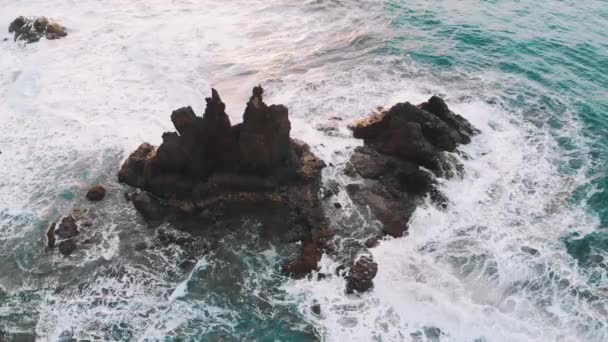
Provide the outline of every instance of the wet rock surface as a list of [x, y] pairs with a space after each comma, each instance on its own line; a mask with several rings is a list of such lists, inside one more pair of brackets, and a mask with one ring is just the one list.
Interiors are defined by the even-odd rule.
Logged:
[[357, 292], [363, 292], [367, 291], [373, 287], [373, 279], [376, 275], [378, 270], [378, 266], [371, 257], [365, 256], [361, 256], [353, 265], [346, 277], [347, 284], [346, 285], [346, 292], [350, 294]]
[[49, 40], [59, 39], [67, 36], [67, 29], [58, 23], [45, 17], [39, 17], [31, 18], [20, 16], [13, 21], [9, 26], [8, 33], [14, 33], [14, 41], [21, 40], [27, 43], [33, 43], [38, 41], [43, 37]]
[[361, 181], [347, 186], [347, 192], [354, 203], [362, 208], [369, 208], [375, 218], [382, 223], [384, 233], [397, 238], [406, 234], [410, 217], [423, 198], [428, 195], [433, 203], [441, 207], [447, 206], [447, 199], [436, 187], [438, 177], [448, 178], [462, 173], [462, 167], [455, 158], [444, 152], [455, 152], [459, 144], [467, 144], [478, 131], [463, 117], [452, 112], [441, 98], [433, 96], [428, 101], [417, 106], [408, 102], [395, 104], [391, 109], [375, 111], [372, 115], [349, 126], [356, 138], [363, 139], [365, 145], [357, 148], [350, 159], [350, 164], [345, 171], [347, 175]]
[[81, 245], [87, 244], [90, 238], [81, 235], [81, 232], [90, 227], [92, 223], [88, 216], [88, 212], [79, 209], [75, 209], [69, 214], [52, 223], [46, 233], [47, 241], [47, 247], [52, 250], [57, 248], [60, 253], [66, 256], [70, 255]]
[[379, 108], [368, 117], [349, 125], [355, 138], [362, 139], [364, 144], [354, 149], [347, 164], [343, 168], [344, 177], [342, 185], [351, 203], [335, 205], [339, 188], [333, 180], [326, 183], [323, 193], [324, 205], [336, 215], [340, 210], [345, 213], [336, 227], [332, 226], [336, 237], [333, 249], [337, 251], [334, 255], [342, 265], [337, 274], [346, 278], [346, 293], [359, 293], [367, 291], [373, 287], [373, 280], [379, 267], [369, 255], [369, 249], [378, 245], [384, 236], [401, 237], [407, 235], [409, 220], [416, 209], [428, 197], [437, 208], [444, 208], [449, 204], [446, 196], [438, 190], [439, 179], [454, 177], [463, 173], [457, 158], [445, 152], [456, 152], [459, 145], [468, 143], [478, 131], [464, 118], [452, 112], [441, 98], [433, 96], [426, 102], [416, 106], [408, 102], [399, 103], [388, 109]]
[[147, 221], [175, 221], [185, 230], [195, 231], [216, 225], [230, 226], [231, 222], [251, 218], [264, 225], [263, 234], [269, 239], [284, 243], [301, 241], [303, 246], [301, 256], [286, 263], [283, 268], [286, 273], [299, 277], [314, 270], [330, 235], [319, 199], [321, 171], [325, 164], [313, 154], [305, 143], [290, 138], [291, 125], [288, 116], [288, 109], [281, 105], [266, 105], [263, 100], [263, 88], [255, 87], [245, 109], [242, 123], [232, 126], [218, 91], [213, 89], [202, 117], [197, 116], [190, 106], [172, 112], [171, 119], [177, 132], [164, 132], [162, 144], [157, 147], [144, 143], [126, 159], [118, 174], [119, 182], [141, 189], [126, 196]]
[[103, 186], [99, 185], [96, 185], [89, 189], [86, 195], [86, 197], [89, 201], [93, 201], [94, 202], [103, 200], [106, 194], [106, 190]]

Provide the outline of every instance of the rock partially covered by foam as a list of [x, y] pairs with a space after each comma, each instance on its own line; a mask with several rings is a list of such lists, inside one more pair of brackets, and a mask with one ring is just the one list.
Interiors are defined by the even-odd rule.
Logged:
[[288, 109], [281, 105], [266, 105], [263, 101], [263, 88], [255, 87], [245, 109], [242, 123], [232, 126], [219, 93], [213, 89], [210, 97], [206, 99], [206, 110], [202, 117], [197, 116], [190, 106], [175, 110], [171, 116], [176, 132], [163, 133], [163, 143], [157, 147], [144, 143], [128, 157], [118, 174], [119, 181], [150, 193], [150, 197], [138, 196], [154, 199], [154, 208], [162, 208], [149, 210], [151, 201], [134, 201], [136, 208], [141, 211], [145, 218], [189, 219], [196, 218], [201, 225], [217, 223], [226, 217], [252, 217], [269, 226], [268, 233], [288, 242], [305, 241], [317, 247], [303, 251], [302, 256], [285, 267], [285, 272], [299, 277], [315, 268], [323, 249], [324, 241], [329, 235], [318, 196], [320, 188], [321, 173], [324, 163], [314, 155], [306, 144], [290, 138], [291, 126], [288, 117]]
[[350, 294], [357, 292], [365, 292], [373, 287], [373, 281], [378, 271], [378, 267], [377, 263], [373, 261], [373, 258], [366, 256], [362, 256], [354, 263], [346, 277], [347, 284], [346, 287], [346, 292]]
[[397, 104], [387, 110], [376, 111], [372, 115], [349, 126], [352, 130], [355, 138], [363, 139], [365, 145], [356, 149], [351, 158], [346, 173], [354, 177], [361, 177], [363, 181], [348, 187], [347, 191], [355, 204], [369, 208], [374, 217], [382, 223], [384, 233], [396, 237], [402, 236], [406, 233], [409, 220], [416, 207], [426, 195], [430, 195], [431, 200], [439, 206], [447, 206], [447, 198], [436, 189], [437, 177], [452, 177], [462, 172], [462, 167], [454, 157], [444, 152], [454, 152], [459, 145], [470, 143], [471, 137], [479, 132], [465, 118], [452, 112], [441, 98], [433, 96], [428, 101], [417, 106], [407, 102]]
[[58, 23], [45, 17], [29, 18], [22, 16], [20, 16], [13, 21], [9, 26], [9, 33], [14, 33], [14, 41], [22, 40], [28, 43], [38, 42], [43, 37], [50, 40], [58, 39], [67, 36], [67, 29]]
[[477, 130], [464, 118], [451, 112], [441, 98], [433, 96], [429, 101], [416, 106], [408, 102], [397, 104], [387, 110], [375, 112], [369, 117], [359, 121], [350, 126], [355, 138], [363, 139], [365, 145], [383, 154], [393, 156], [405, 161], [422, 166], [438, 174], [444, 174], [444, 163], [440, 153], [444, 151], [454, 152], [458, 145], [469, 143], [472, 135], [476, 134]]
[[96, 185], [92, 187], [87, 191], [86, 198], [90, 201], [91, 201], [95, 202], [103, 200], [106, 194], [106, 189], [101, 185]]
[[47, 239], [47, 245], [49, 249], [58, 248], [61, 254], [68, 256], [77, 249], [78, 244], [86, 242], [88, 239], [84, 238], [80, 238], [82, 230], [92, 225], [91, 221], [87, 216], [85, 211], [78, 209], [74, 209], [70, 214], [61, 218], [55, 222], [52, 223], [46, 233]]

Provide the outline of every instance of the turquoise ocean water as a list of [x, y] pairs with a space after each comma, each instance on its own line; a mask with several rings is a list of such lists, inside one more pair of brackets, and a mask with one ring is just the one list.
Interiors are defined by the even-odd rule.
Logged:
[[528, 123], [546, 132], [558, 142], [561, 155], [555, 162], [561, 172], [567, 175], [584, 172], [589, 180], [576, 189], [570, 199], [573, 205], [581, 205], [598, 217], [600, 222], [596, 232], [583, 236], [564, 237], [564, 242], [572, 256], [585, 265], [593, 252], [607, 252], [608, 234], [602, 229], [608, 227], [608, 157], [608, 75], [603, 71], [608, 69], [608, 38], [606, 34], [608, 11], [603, 1], [576, 2], [562, 1], [541, 3], [529, 1], [508, 2], [500, 1], [476, 1], [427, 3], [394, 1], [386, 4], [386, 11], [395, 16], [392, 23], [400, 33], [378, 52], [392, 55], [407, 56], [412, 62], [437, 71], [443, 77], [474, 79], [489, 74], [495, 79], [483, 85], [495, 92], [505, 110], [515, 113]]
[[[599, 341], [608, 341], [608, 7], [606, 1], [426, 1], [284, 0], [172, 1], [0, 1], [0, 24], [20, 15], [47, 15], [63, 21], [71, 30], [68, 39], [25, 46], [0, 40], [0, 338], [50, 341], [86, 340], [135, 341]], [[316, 153], [333, 166], [325, 170], [325, 178], [346, 182], [339, 175], [349, 152], [358, 142], [350, 138], [345, 124], [368, 114], [375, 106], [410, 100], [418, 103], [433, 94], [443, 95], [452, 109], [468, 118], [484, 132], [464, 149], [466, 177], [441, 183], [452, 202], [447, 211], [424, 205], [413, 218], [409, 237], [384, 241], [372, 251], [380, 270], [373, 292], [359, 298], [345, 295], [341, 278], [293, 281], [280, 276], [280, 263], [292, 250], [258, 239], [256, 222], [243, 222], [243, 230], [209, 232], [200, 237], [212, 247], [189, 273], [177, 267], [188, 255], [177, 246], [158, 245], [155, 231], [147, 228], [121, 196], [124, 190], [113, 177], [125, 156], [143, 140], [158, 144], [162, 132], [170, 129], [169, 112], [187, 104], [202, 114], [203, 97], [211, 85], [220, 89], [233, 122], [239, 120], [249, 88], [261, 82], [268, 91], [267, 101], [289, 106], [294, 135], [309, 142]], [[67, 259], [45, 250], [44, 232], [51, 221], [76, 206], [92, 211], [95, 230], [87, 233], [98, 242]], [[106, 184], [110, 197], [97, 207], [81, 199], [88, 185], [99, 182]], [[313, 128], [336, 114], [344, 118], [339, 136], [327, 137]], [[338, 265], [327, 256], [321, 265], [329, 274]], [[348, 212], [349, 202], [344, 190], [336, 197]], [[142, 252], [132, 246], [142, 240], [151, 247]], [[323, 314], [316, 316], [309, 307], [320, 302]], [[520, 247], [533, 247], [537, 254], [524, 253]], [[338, 223], [343, 213], [330, 212]]]

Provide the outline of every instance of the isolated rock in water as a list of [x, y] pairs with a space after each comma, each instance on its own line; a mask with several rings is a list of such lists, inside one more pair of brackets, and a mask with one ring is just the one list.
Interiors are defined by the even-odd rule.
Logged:
[[13, 21], [9, 26], [9, 33], [14, 33], [14, 40], [22, 40], [31, 43], [39, 41], [43, 36], [50, 40], [57, 39], [67, 36], [67, 29], [61, 25], [45, 17], [31, 18], [20, 16]]
[[104, 187], [100, 185], [96, 185], [89, 189], [86, 195], [86, 198], [90, 201], [102, 201], [106, 194], [106, 191]]
[[79, 209], [74, 209], [70, 214], [51, 224], [46, 233], [47, 239], [47, 246], [51, 249], [57, 247], [62, 254], [69, 255], [75, 250], [80, 243], [86, 243], [86, 241], [91, 239], [81, 237], [81, 228], [91, 227], [92, 223], [85, 214], [85, 212]]
[[403, 236], [407, 231], [407, 224], [417, 205], [428, 195], [433, 202], [440, 207], [447, 206], [447, 198], [438, 190], [436, 177], [451, 177], [462, 172], [462, 166], [452, 157], [444, 152], [454, 152], [459, 145], [469, 143], [473, 135], [480, 133], [466, 119], [452, 112], [441, 98], [434, 96], [426, 102], [417, 106], [408, 103], [399, 103], [387, 110], [380, 109], [368, 117], [349, 126], [355, 138], [364, 139], [364, 146], [356, 149], [345, 172], [349, 176], [363, 178], [363, 182], [347, 187], [349, 195], [355, 204], [362, 208], [369, 208], [374, 218], [382, 222], [384, 233], [396, 237]]
[[285, 265], [285, 271], [295, 276], [300, 276], [315, 269], [329, 234], [318, 195], [320, 189], [321, 171], [325, 164], [313, 154], [305, 143], [290, 138], [291, 125], [288, 116], [288, 109], [281, 105], [266, 105], [263, 100], [263, 88], [255, 87], [245, 109], [242, 123], [232, 126], [224, 104], [216, 90], [212, 89], [211, 97], [206, 99], [206, 108], [202, 117], [197, 116], [191, 107], [180, 108], [172, 113], [171, 119], [177, 132], [164, 132], [162, 144], [156, 148], [148, 144], [143, 144], [127, 158], [118, 174], [118, 181], [145, 191], [129, 196], [136, 209], [148, 220], [159, 220], [163, 218], [174, 220], [196, 220], [199, 227], [235, 218], [254, 218], [263, 224], [267, 236], [285, 242], [305, 241], [301, 257]]
[[350, 294], [356, 292], [364, 292], [373, 287], [373, 279], [376, 275], [378, 270], [378, 266], [371, 257], [363, 256], [358, 259], [350, 270], [346, 278], [347, 283], [346, 288], [346, 292]]
[[316, 303], [311, 306], [311, 311], [315, 314], [319, 316], [320, 314], [321, 316], [321, 305], [318, 303]]

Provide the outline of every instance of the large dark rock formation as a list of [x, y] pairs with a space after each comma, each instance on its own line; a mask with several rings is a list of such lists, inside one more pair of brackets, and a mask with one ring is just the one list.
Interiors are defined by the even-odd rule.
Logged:
[[[340, 246], [329, 243], [330, 233], [320, 197], [322, 161], [312, 154], [307, 144], [290, 138], [291, 127], [287, 108], [281, 105], [266, 105], [263, 101], [263, 88], [255, 87], [245, 109], [242, 124], [232, 125], [219, 94], [213, 89], [202, 118], [189, 107], [178, 109], [170, 116], [177, 132], [164, 132], [162, 145], [156, 147], [144, 142], [129, 156], [118, 173], [119, 181], [139, 189], [126, 195], [147, 222], [168, 220], [198, 230], [208, 227], [236, 227], [243, 218], [257, 220], [265, 227], [262, 231], [263, 236], [284, 243], [300, 242], [300, 255], [284, 264], [283, 272], [301, 278], [317, 268], [323, 252], [334, 253], [343, 264], [347, 293], [364, 292], [371, 288], [379, 266], [369, 257], [360, 255], [377, 244], [382, 233], [399, 238], [406, 233], [408, 222], [417, 205], [428, 195], [438, 206], [447, 206], [447, 199], [436, 187], [438, 177], [453, 177], [463, 171], [455, 158], [444, 152], [454, 152], [460, 144], [469, 143], [476, 131], [467, 120], [451, 112], [441, 98], [433, 97], [427, 102], [416, 106], [406, 102], [397, 104], [390, 109], [376, 112], [371, 116], [350, 126], [356, 138], [364, 139], [364, 146], [356, 149], [345, 172], [354, 179], [345, 189], [360, 213], [371, 213], [370, 219], [382, 223], [382, 231], [373, 228], [357, 235], [349, 232]], [[327, 201], [340, 190], [329, 182], [322, 199]], [[324, 203], [331, 210], [341, 210], [341, 203]]]
[[[463, 172], [456, 158], [445, 152], [456, 152], [459, 144], [467, 144], [478, 131], [464, 118], [452, 112], [441, 98], [434, 96], [426, 102], [417, 106], [406, 102], [397, 104], [386, 110], [379, 109], [371, 115], [349, 126], [355, 137], [364, 141], [364, 145], [355, 149], [344, 172], [350, 179], [346, 186], [346, 191], [355, 207], [340, 225], [334, 229], [337, 239], [338, 259], [342, 264], [340, 274], [346, 277], [346, 293], [365, 292], [373, 287], [373, 279], [378, 271], [378, 266], [369, 255], [368, 249], [376, 246], [383, 235], [402, 237], [407, 233], [408, 223], [417, 206], [428, 196], [438, 207], [448, 206], [447, 198], [437, 189], [437, 179], [453, 177]], [[326, 197], [330, 199], [337, 192], [330, 189]], [[360, 218], [366, 222], [361, 225]]]
[[362, 178], [362, 181], [348, 186], [347, 191], [355, 204], [369, 208], [373, 214], [382, 224], [384, 233], [396, 237], [402, 236], [407, 230], [407, 224], [414, 210], [424, 196], [430, 195], [431, 200], [440, 206], [447, 206], [447, 199], [436, 189], [436, 177], [448, 178], [462, 172], [461, 167], [455, 159], [444, 152], [454, 152], [459, 144], [467, 144], [478, 131], [463, 117], [452, 112], [441, 98], [433, 96], [428, 101], [417, 106], [407, 102], [397, 104], [387, 110], [377, 111], [369, 117], [359, 121], [350, 126], [355, 137], [364, 140], [364, 146], [356, 149], [350, 160], [350, 166], [346, 171], [348, 175]]
[[14, 41], [22, 40], [28, 43], [38, 42], [43, 36], [50, 40], [62, 38], [67, 36], [67, 29], [56, 22], [45, 17], [31, 18], [20, 16], [13, 21], [9, 26], [9, 33], [14, 33]]
[[146, 192], [137, 192], [129, 197], [137, 209], [148, 220], [172, 219], [177, 220], [196, 220], [198, 225], [210, 224], [239, 217], [253, 217], [269, 226], [268, 234], [287, 242], [302, 241], [302, 257], [285, 264], [284, 272], [296, 276], [303, 276], [316, 268], [329, 233], [318, 196], [324, 163], [312, 154], [307, 144], [290, 138], [291, 127], [287, 108], [281, 105], [267, 106], [263, 101], [263, 88], [255, 87], [245, 110], [242, 123], [232, 126], [228, 116], [225, 112], [225, 106], [216, 90], [212, 90], [212, 96], [206, 99], [207, 107], [202, 117], [197, 116], [189, 106], [172, 112], [171, 119], [177, 132], [164, 132], [162, 144], [157, 147], [144, 143], [128, 157], [118, 174], [119, 181]]

